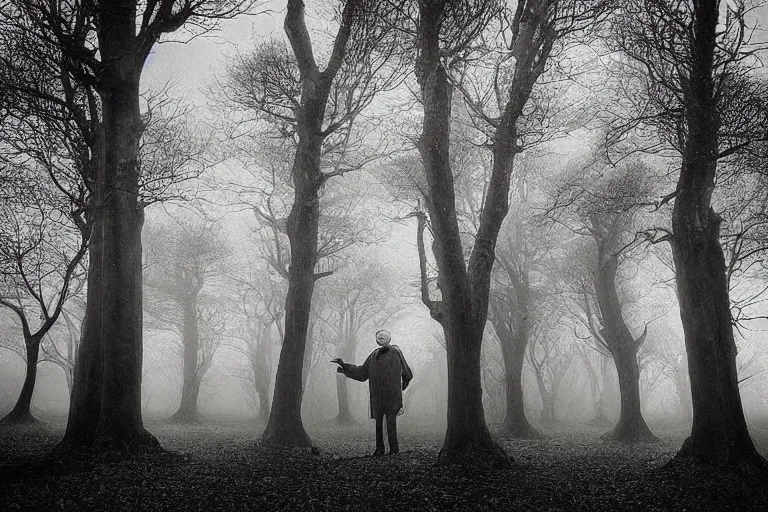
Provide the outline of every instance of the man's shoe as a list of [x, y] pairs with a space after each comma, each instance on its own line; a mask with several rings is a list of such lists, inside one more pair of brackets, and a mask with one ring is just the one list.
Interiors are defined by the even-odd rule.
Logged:
[[376, 457], [383, 456], [385, 453], [383, 448], [377, 448], [371, 455], [372, 457]]
[[394, 455], [399, 453], [399, 448], [392, 448], [394, 449], [390, 449], [389, 453], [390, 455]]

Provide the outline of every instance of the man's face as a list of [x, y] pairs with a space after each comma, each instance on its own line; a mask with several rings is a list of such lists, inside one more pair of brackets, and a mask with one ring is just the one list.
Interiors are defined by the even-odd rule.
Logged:
[[390, 342], [390, 338], [389, 337], [386, 333], [382, 332], [376, 334], [376, 341], [378, 345], [383, 346], [388, 346]]

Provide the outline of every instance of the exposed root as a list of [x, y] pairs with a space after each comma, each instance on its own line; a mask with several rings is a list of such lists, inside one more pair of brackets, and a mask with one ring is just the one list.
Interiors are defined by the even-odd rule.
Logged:
[[40, 423], [41, 422], [28, 411], [20, 412], [13, 410], [0, 420], [0, 426], [32, 426]]
[[300, 423], [297, 425], [276, 427], [274, 424], [268, 424], [258, 443], [261, 446], [265, 446], [292, 448], [310, 448], [313, 446], [310, 438]]
[[497, 433], [498, 437], [506, 439], [511, 439], [532, 440], [545, 438], [545, 436], [537, 430], [526, 421], [518, 421], [520, 422], [509, 423], [505, 422], [501, 427]]
[[650, 430], [645, 422], [637, 424], [625, 423], [620, 423], [611, 431], [603, 435], [601, 439], [609, 441], [614, 441], [628, 444], [641, 443], [656, 443], [660, 441]]
[[511, 468], [514, 463], [511, 457], [506, 453], [502, 447], [492, 441], [488, 443], [469, 445], [458, 447], [448, 447], [444, 445], [441, 449], [438, 454], [436, 465], [440, 466], [451, 465], [459, 465], [469, 467], [476, 467], [492, 469], [498, 469]]
[[689, 436], [683, 443], [679, 452], [663, 468], [669, 470], [678, 470], [682, 468], [699, 467], [725, 473], [730, 472], [752, 476], [761, 476], [768, 477], [768, 462], [756, 450], [751, 442], [740, 445], [736, 443], [711, 443], [706, 451], [696, 451]]

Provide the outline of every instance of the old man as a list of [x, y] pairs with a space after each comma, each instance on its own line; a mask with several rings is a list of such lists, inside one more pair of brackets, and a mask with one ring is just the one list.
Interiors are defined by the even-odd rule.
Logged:
[[373, 455], [378, 456], [385, 454], [383, 430], [383, 425], [386, 418], [389, 454], [395, 454], [399, 452], [397, 433], [397, 416], [403, 409], [402, 391], [406, 389], [413, 376], [412, 372], [399, 348], [391, 343], [391, 334], [385, 330], [381, 330], [376, 333], [376, 341], [379, 347], [371, 353], [362, 365], [358, 366], [344, 362], [339, 358], [332, 360], [340, 366], [336, 370], [349, 378], [363, 382], [369, 379], [370, 405], [370, 417], [375, 419], [376, 429], [376, 448]]

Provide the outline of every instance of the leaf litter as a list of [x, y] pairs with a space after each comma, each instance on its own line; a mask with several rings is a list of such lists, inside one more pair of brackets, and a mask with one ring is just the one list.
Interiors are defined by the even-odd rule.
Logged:
[[400, 426], [401, 454], [374, 458], [367, 455], [373, 450], [373, 428], [366, 426], [341, 427], [329, 424], [308, 429], [317, 449], [277, 449], [260, 446], [257, 441], [261, 429], [254, 422], [183, 424], [148, 423], [148, 429], [158, 437], [167, 453], [121, 458], [53, 458], [48, 454], [63, 433], [63, 425], [46, 424], [20, 429], [0, 428], [0, 504], [6, 510], [398, 510], [589, 510], [768, 510], [768, 479], [765, 475], [739, 474], [716, 468], [679, 464], [665, 469], [682, 442], [679, 432], [671, 431], [658, 443], [630, 445], [600, 440], [598, 431], [585, 426], [556, 425], [547, 429], [545, 440], [499, 440], [515, 462], [509, 469], [472, 468], [434, 465], [444, 433], [406, 424]]

